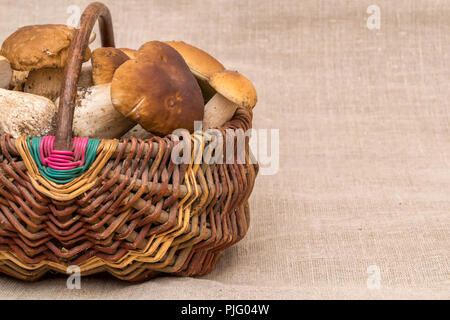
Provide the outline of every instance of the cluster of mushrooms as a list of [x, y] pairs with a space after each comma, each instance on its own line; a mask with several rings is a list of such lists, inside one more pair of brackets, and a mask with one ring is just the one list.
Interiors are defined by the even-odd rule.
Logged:
[[[106, 47], [92, 51], [88, 48], [83, 58], [84, 62], [78, 83], [78, 91], [74, 116], [73, 131], [75, 136], [107, 139], [134, 136], [140, 138], [170, 134], [176, 129], [182, 128], [194, 132], [194, 121], [202, 121], [203, 130], [220, 126], [231, 118], [238, 106], [252, 110], [257, 101], [256, 92], [251, 82], [238, 72], [227, 70], [220, 62], [204, 51], [182, 41], [150, 41], [141, 46], [138, 50]], [[54, 125], [68, 52], [75, 30], [64, 25], [34, 25], [20, 28], [3, 42], [0, 53], [0, 133], [8, 133], [15, 137], [23, 135], [41, 136], [54, 134]], [[89, 41], [95, 41], [94, 32]]]

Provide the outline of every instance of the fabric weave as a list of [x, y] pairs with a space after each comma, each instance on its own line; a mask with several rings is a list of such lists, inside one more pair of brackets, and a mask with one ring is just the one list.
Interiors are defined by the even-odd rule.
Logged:
[[[253, 126], [257, 129], [279, 129], [279, 169], [276, 175], [259, 175], [250, 200], [251, 216], [250, 229], [245, 239], [227, 251], [211, 274], [198, 278], [163, 278], [132, 286], [105, 276], [82, 278], [81, 290], [67, 290], [65, 277], [52, 277], [31, 284], [0, 276], [0, 298], [129, 299], [220, 299], [323, 298], [327, 299], [394, 298], [401, 299], [450, 298], [450, 36], [449, 28], [450, 2], [443, 0], [301, 0], [227, 0], [207, 1], [199, 0], [103, 1], [111, 10], [118, 47], [137, 48], [148, 40], [182, 40], [200, 47], [220, 60], [226, 67], [237, 70], [254, 82], [259, 100], [254, 110]], [[21, 25], [44, 23], [65, 23], [70, 17], [68, 6], [78, 5], [82, 10], [90, 1], [0, 0], [0, 42]], [[381, 16], [380, 29], [367, 29], [367, 7], [379, 5]], [[379, 287], [368, 285], [379, 270]], [[91, 48], [99, 47], [100, 41], [98, 36]]]

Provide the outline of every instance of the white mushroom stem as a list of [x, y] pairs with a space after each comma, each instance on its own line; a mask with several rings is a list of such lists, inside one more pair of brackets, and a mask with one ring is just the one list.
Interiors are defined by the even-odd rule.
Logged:
[[0, 88], [2, 88], [7, 89], [9, 86], [12, 79], [12, 70], [9, 62], [5, 57], [1, 56], [0, 57]]
[[137, 124], [125, 134], [121, 137], [124, 138], [129, 138], [134, 137], [140, 139], [149, 139], [153, 137], [154, 135], [150, 132], [144, 129], [141, 125]]
[[[59, 97], [64, 77], [64, 68], [45, 68], [31, 71], [26, 79], [24, 88], [24, 92], [30, 93], [46, 97], [54, 102], [58, 96]], [[93, 85], [92, 78], [92, 66], [83, 66], [79, 76], [78, 86], [84, 88], [89, 87]]]
[[73, 131], [74, 135], [80, 137], [103, 138], [107, 139], [118, 138], [132, 128], [136, 123], [126, 118], [119, 112], [115, 109], [111, 102], [110, 91], [111, 84], [102, 84], [84, 89], [80, 89], [78, 96], [74, 114]]
[[15, 91], [0, 89], [0, 134], [8, 133], [15, 137], [25, 135], [37, 137], [53, 134], [52, 130], [57, 108], [54, 103], [47, 98], [26, 93]]
[[191, 68], [190, 69], [192, 73], [196, 79], [202, 92], [202, 95], [204, 99], [205, 104], [206, 103], [215, 95], [216, 91], [209, 83], [209, 78], [203, 75]]
[[231, 119], [237, 109], [237, 105], [227, 99], [222, 95], [217, 93], [206, 103], [204, 111], [203, 126], [203, 130], [205, 130], [216, 127], [221, 126], [226, 122]]
[[42, 69], [34, 70], [30, 71], [24, 87], [24, 92], [30, 93], [38, 95], [43, 96], [54, 101], [59, 95], [64, 75], [64, 68], [44, 68]]
[[84, 66], [83, 66], [79, 76], [78, 87], [85, 88], [87, 88], [93, 86], [92, 71], [92, 66], [88, 65]]

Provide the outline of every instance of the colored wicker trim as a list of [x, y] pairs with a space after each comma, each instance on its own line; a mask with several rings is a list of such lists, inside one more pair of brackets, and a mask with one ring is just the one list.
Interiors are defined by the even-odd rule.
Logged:
[[25, 164], [30, 181], [36, 189], [43, 194], [53, 199], [61, 201], [70, 201], [91, 188], [95, 184], [98, 179], [99, 174], [115, 150], [118, 144], [118, 140], [103, 140], [98, 145], [95, 160], [81, 175], [62, 184], [54, 181], [41, 172], [42, 166], [34, 161], [36, 154], [30, 153], [29, 137], [20, 137], [15, 140], [15, 145]]
[[[94, 162], [100, 140], [94, 139], [88, 139], [84, 141], [79, 141], [82, 139], [74, 137], [74, 150], [71, 152], [63, 152], [66, 154], [55, 155], [55, 151], [45, 146], [47, 144], [53, 145], [54, 137], [49, 137], [35, 138], [27, 137], [26, 142], [29, 149], [25, 149], [25, 153], [30, 153], [41, 175], [50, 180], [59, 184], [64, 184], [69, 182], [83, 174], [91, 165]], [[48, 148], [49, 150], [44, 150]]]
[[[121, 279], [138, 281], [164, 273], [180, 275], [200, 275], [211, 271], [224, 249], [237, 242], [246, 234], [249, 224], [248, 196], [251, 192], [258, 167], [250, 163], [250, 153], [246, 153], [246, 164], [194, 164], [206, 146], [201, 136], [188, 135], [182, 139], [190, 139], [193, 146], [191, 163], [177, 165], [172, 162], [170, 156], [175, 143], [168, 137], [163, 138], [155, 137], [149, 140], [127, 139], [121, 141], [107, 140], [100, 141], [96, 159], [89, 170], [68, 184], [60, 185], [48, 180], [40, 174], [27, 150], [26, 137], [14, 140], [4, 134], [0, 139], [1, 154], [0, 187], [0, 271], [21, 279], [32, 280], [38, 279], [50, 270], [65, 273], [68, 265], [79, 265], [83, 276], [100, 272], [108, 272]], [[236, 115], [226, 128], [248, 128], [250, 116], [245, 110], [238, 110]]]

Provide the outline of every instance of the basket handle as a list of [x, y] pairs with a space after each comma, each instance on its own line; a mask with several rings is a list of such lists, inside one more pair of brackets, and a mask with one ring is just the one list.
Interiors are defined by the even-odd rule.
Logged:
[[98, 19], [102, 45], [104, 47], [115, 47], [113, 30], [111, 16], [109, 9], [103, 4], [99, 2], [94, 2], [87, 7], [80, 18], [80, 27], [75, 32], [69, 51], [64, 73], [64, 79], [60, 94], [60, 100], [56, 124], [55, 143], [54, 148], [57, 150], [71, 150], [72, 138], [72, 127], [77, 91], [77, 86], [84, 56], [89, 43], [89, 37], [96, 22]]

